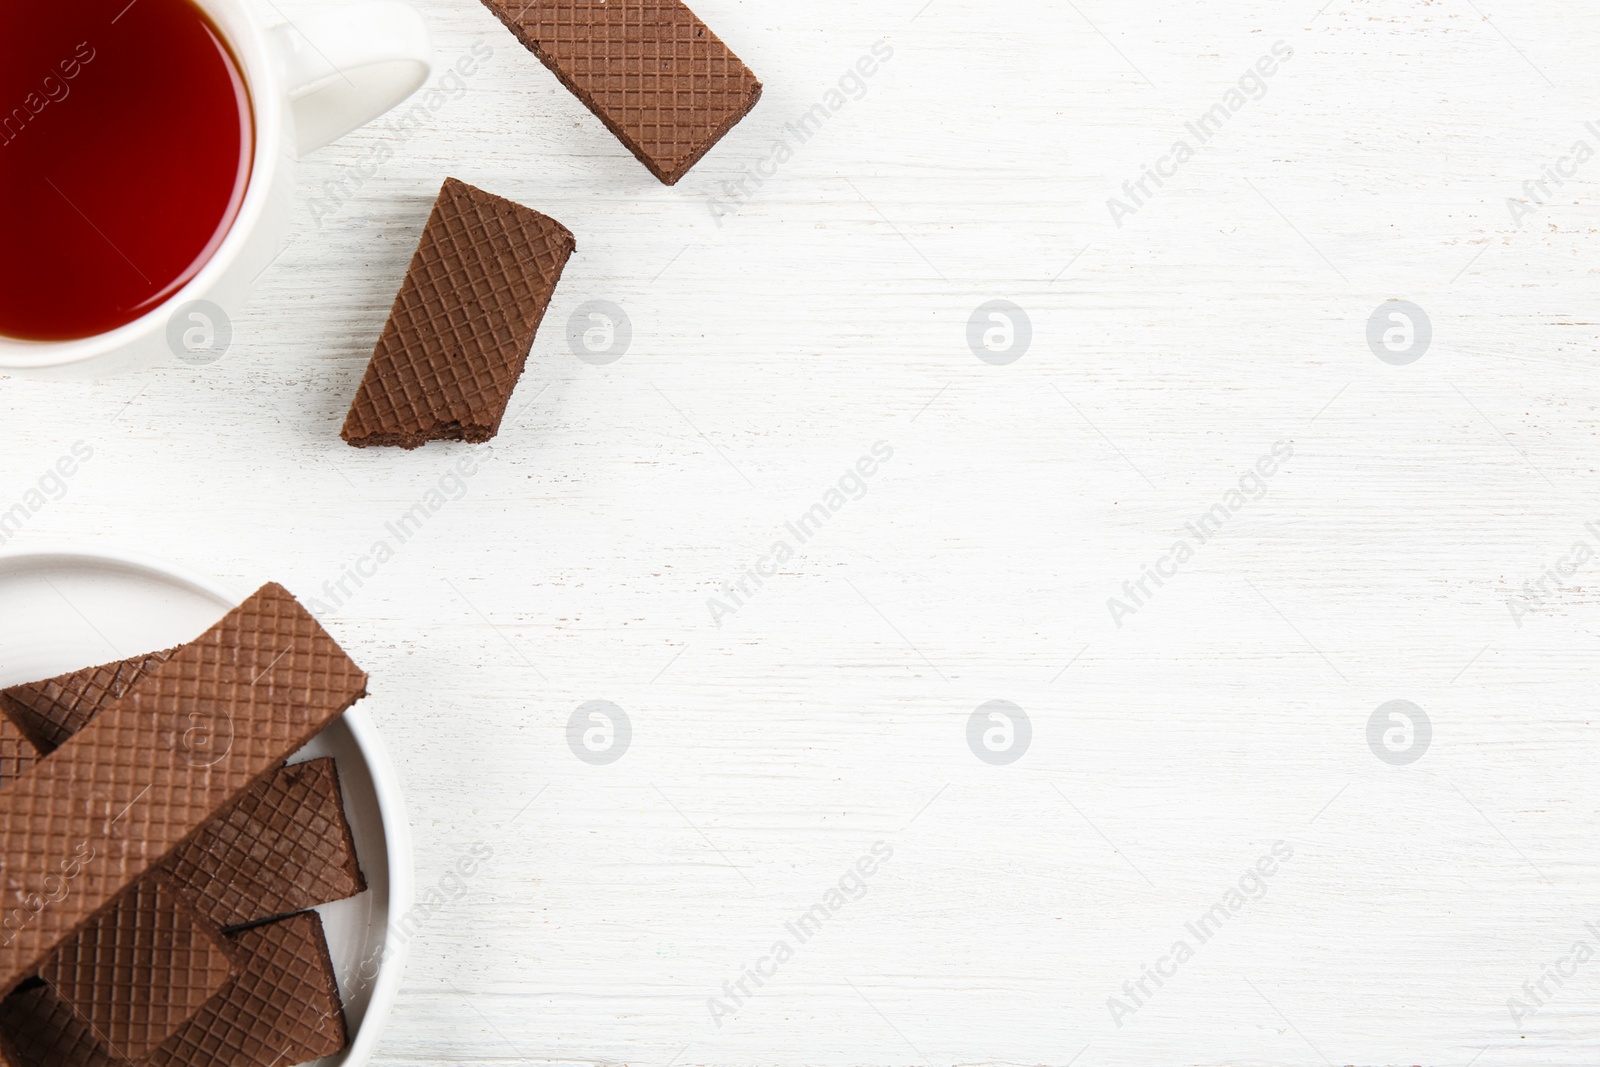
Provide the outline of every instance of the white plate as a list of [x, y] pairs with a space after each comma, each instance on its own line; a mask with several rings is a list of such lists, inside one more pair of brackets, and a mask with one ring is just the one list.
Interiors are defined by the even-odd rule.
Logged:
[[[99, 550], [55, 549], [0, 552], [0, 687], [32, 681], [193, 640], [254, 591], [231, 590], [186, 570], [137, 555]], [[413, 874], [410, 834], [397, 779], [375, 727], [358, 705], [296, 755], [292, 762], [324, 756], [335, 757], [358, 855], [369, 889], [358, 897], [320, 908], [343, 998], [352, 1041], [343, 1054], [318, 1061], [318, 1067], [361, 1067], [369, 1061], [398, 992], [406, 945], [393, 931], [412, 904]]]

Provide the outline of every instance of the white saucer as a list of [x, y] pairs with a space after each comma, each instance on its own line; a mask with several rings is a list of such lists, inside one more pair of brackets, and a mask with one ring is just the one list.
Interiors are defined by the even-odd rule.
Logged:
[[[254, 591], [230, 589], [178, 567], [129, 553], [67, 548], [0, 552], [0, 687], [29, 682], [193, 640]], [[370, 1059], [398, 994], [406, 940], [393, 932], [413, 903], [413, 864], [410, 835], [397, 778], [375, 727], [358, 705], [307, 745], [291, 762], [330, 755], [336, 759], [348, 817], [369, 890], [357, 897], [320, 908], [352, 1038], [345, 1053], [318, 1061], [318, 1067], [363, 1067]]]

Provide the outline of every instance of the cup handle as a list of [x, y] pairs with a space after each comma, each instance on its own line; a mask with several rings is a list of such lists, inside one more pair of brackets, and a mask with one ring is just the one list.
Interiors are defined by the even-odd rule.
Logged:
[[426, 82], [432, 71], [433, 50], [426, 26], [418, 11], [397, 0], [376, 0], [309, 13], [267, 31], [278, 56], [295, 121], [298, 153], [303, 156], [375, 120], [411, 95]]

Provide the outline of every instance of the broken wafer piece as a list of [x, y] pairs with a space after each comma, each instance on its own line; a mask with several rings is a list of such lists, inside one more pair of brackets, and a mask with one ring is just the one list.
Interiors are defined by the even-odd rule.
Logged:
[[213, 817], [275, 771], [290, 756], [366, 694], [367, 676], [284, 588], [270, 584], [146, 676], [52, 754], [0, 794], [0, 989], [11, 989], [34, 972], [53, 949], [146, 873], [160, 864]]
[[259, 922], [351, 897], [366, 889], [345, 813], [334, 759], [322, 758], [284, 768], [206, 826], [165, 864], [185, 895], [211, 923], [226, 928]]
[[353, 446], [396, 446], [412, 450], [431, 440], [488, 441], [498, 433], [509, 399], [521, 375], [534, 338], [576, 240], [558, 221], [452, 178], [444, 182], [388, 320], [343, 427], [342, 438]]
[[219, 928], [208, 922], [182, 898], [174, 882], [159, 873], [143, 879], [56, 950], [41, 969], [40, 976], [62, 1002], [67, 1003], [109, 1049], [122, 1058], [141, 1060], [191, 1019], [235, 977], [235, 967]]
[[315, 912], [308, 912], [230, 935], [240, 961], [240, 975], [192, 1019], [144, 1061], [141, 1067], [285, 1067], [339, 1053], [347, 1044], [346, 1021], [321, 921]]
[[41, 754], [49, 754], [85, 725], [104, 707], [121, 696], [152, 669], [170, 658], [176, 650], [168, 649], [122, 661], [83, 669], [43, 681], [10, 687], [0, 691], [0, 714], [8, 715], [21, 729]]
[[763, 87], [748, 67], [680, 0], [482, 0], [492, 13], [570, 89], [661, 182], [672, 186], [756, 105]]

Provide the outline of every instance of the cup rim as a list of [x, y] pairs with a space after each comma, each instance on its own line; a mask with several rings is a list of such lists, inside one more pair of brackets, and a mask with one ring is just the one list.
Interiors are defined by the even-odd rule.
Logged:
[[211, 257], [185, 285], [141, 317], [110, 331], [85, 338], [62, 341], [31, 341], [0, 336], [0, 370], [46, 370], [88, 363], [135, 344], [160, 330], [173, 309], [213, 289], [237, 259], [269, 209], [273, 173], [286, 140], [286, 99], [280, 90], [278, 69], [269, 49], [266, 28], [240, 0], [196, 0], [226, 39], [239, 63], [249, 97], [254, 125], [254, 152], [245, 197], [225, 237]]

